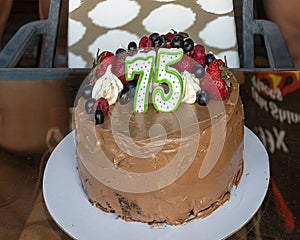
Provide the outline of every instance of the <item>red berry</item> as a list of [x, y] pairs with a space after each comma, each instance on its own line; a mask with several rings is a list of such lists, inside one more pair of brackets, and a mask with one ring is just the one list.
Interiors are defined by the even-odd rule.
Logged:
[[200, 52], [205, 53], [205, 47], [204, 46], [200, 44], [196, 44], [194, 47], [193, 51], [196, 52]]
[[201, 82], [201, 89], [208, 91], [212, 99], [217, 100], [224, 100], [228, 97], [229, 93], [229, 92], [224, 81], [222, 79], [216, 80], [212, 80], [212, 78], [208, 75], [207, 74]]
[[96, 66], [96, 77], [99, 78], [106, 72], [108, 66], [114, 64], [115, 58], [113, 53], [108, 51], [104, 51], [99, 54], [97, 52], [97, 58], [96, 63], [94, 63], [95, 68]]
[[180, 73], [186, 70], [186, 71], [190, 72], [193, 72], [195, 64], [195, 61], [189, 56], [185, 54], [183, 54], [183, 56], [181, 60], [172, 66], [177, 69]]
[[175, 35], [175, 33], [169, 32], [165, 35], [168, 42], [172, 42], [171, 41]]
[[112, 68], [112, 73], [118, 77], [125, 86], [128, 83], [125, 76], [125, 59], [129, 53], [125, 52], [121, 54], [117, 56], [116, 56], [114, 64]]
[[108, 113], [109, 109], [109, 105], [107, 99], [106, 99], [102, 97], [98, 99], [95, 103], [93, 107], [93, 112], [96, 112], [97, 109], [101, 110], [105, 116]]
[[230, 91], [231, 85], [226, 65], [221, 59], [215, 59], [207, 68], [206, 73], [204, 77], [201, 82], [201, 88], [204, 90], [208, 91], [212, 99], [219, 100], [225, 100], [228, 96]]
[[225, 62], [221, 59], [215, 59], [208, 67], [207, 69], [208, 73], [214, 73], [219, 72], [220, 74], [221, 68], [219, 68], [223, 66], [224, 67], [226, 66]]
[[152, 46], [152, 42], [150, 38], [146, 36], [145, 36], [141, 38], [139, 42], [139, 47], [140, 49], [144, 49], [146, 52], [150, 50], [151, 50]]
[[170, 45], [169, 43], [165, 45], [164, 48], [170, 49], [171, 47], [172, 49], [171, 43]]
[[203, 45], [198, 44], [194, 46], [193, 53], [192, 57], [193, 57], [195, 61], [202, 65], [204, 68], [206, 65], [206, 58], [205, 49]]

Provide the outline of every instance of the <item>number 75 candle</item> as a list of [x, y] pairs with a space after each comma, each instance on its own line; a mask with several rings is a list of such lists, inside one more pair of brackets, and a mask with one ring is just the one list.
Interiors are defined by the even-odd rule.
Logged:
[[133, 56], [127, 57], [125, 61], [125, 69], [127, 82], [133, 80], [135, 75], [139, 75], [134, 101], [134, 112], [147, 112], [148, 108], [148, 100], [150, 88], [152, 86], [152, 82], [159, 84], [168, 84], [169, 90], [166, 94], [163, 87], [159, 85], [153, 89], [152, 98], [153, 105], [156, 110], [160, 112], [172, 112], [176, 110], [181, 102], [183, 90], [183, 85], [181, 75], [176, 69], [170, 66], [182, 60], [183, 53], [183, 49], [173, 49], [160, 48], [156, 53], [155, 49], [148, 52], [139, 52]]

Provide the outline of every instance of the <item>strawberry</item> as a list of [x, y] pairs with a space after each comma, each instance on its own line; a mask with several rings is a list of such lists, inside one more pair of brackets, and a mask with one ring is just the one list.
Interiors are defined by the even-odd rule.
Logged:
[[114, 64], [112, 67], [112, 73], [118, 77], [125, 86], [128, 83], [125, 76], [125, 58], [127, 57], [128, 53], [129, 52], [123, 52], [123, 53], [116, 56]]
[[151, 50], [152, 46], [152, 42], [150, 38], [146, 36], [145, 36], [141, 38], [139, 42], [139, 47], [140, 49], [144, 49], [147, 52]]
[[195, 61], [202, 65], [204, 68], [206, 65], [206, 58], [205, 49], [203, 45], [199, 44], [198, 44], [194, 46], [192, 57], [193, 57]]
[[[113, 66], [112, 67], [112, 73], [118, 77], [120, 79], [124, 86], [128, 84], [128, 82], [125, 75], [125, 59], [127, 56], [133, 54], [128, 52], [124, 52], [115, 57], [115, 61]], [[138, 80], [139, 76], [139, 75], [136, 74], [134, 78], [134, 80]]]
[[226, 64], [220, 59], [216, 59], [206, 68], [206, 73], [201, 82], [201, 89], [205, 90], [209, 92], [211, 98], [215, 100], [225, 100], [229, 95], [231, 87], [231, 83], [230, 82]]
[[108, 66], [114, 64], [115, 58], [113, 53], [108, 51], [104, 51], [99, 54], [99, 48], [97, 54], [97, 58], [96, 62], [93, 63], [94, 67], [96, 67], [96, 77], [99, 78], [105, 73]]
[[225, 80], [230, 77], [228, 75], [227, 67], [223, 60], [219, 59], [215, 59], [207, 68], [206, 70], [207, 72], [212, 78], [217, 77], [221, 77]]
[[184, 71], [185, 70], [189, 72], [193, 72], [194, 67], [195, 65], [195, 61], [189, 56], [185, 54], [183, 54], [183, 56], [181, 60], [173, 65], [173, 67], [177, 69], [180, 73]]
[[105, 116], [108, 113], [109, 109], [109, 104], [107, 100], [108, 99], [106, 99], [102, 97], [98, 99], [94, 104], [93, 108], [93, 112], [96, 112], [96, 110], [101, 110]]

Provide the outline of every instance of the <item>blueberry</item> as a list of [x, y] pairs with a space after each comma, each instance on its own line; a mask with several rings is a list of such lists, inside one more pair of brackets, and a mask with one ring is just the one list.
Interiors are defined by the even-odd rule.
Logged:
[[205, 71], [204, 67], [200, 64], [196, 64], [194, 67], [194, 73], [196, 77], [200, 80], [202, 80], [203, 77], [205, 73]]
[[121, 92], [120, 94], [119, 101], [120, 104], [123, 105], [128, 103], [130, 99], [130, 92], [127, 88], [127, 90], [124, 88]]
[[198, 104], [202, 106], [206, 106], [209, 102], [210, 98], [210, 94], [205, 90], [201, 90], [197, 92], [196, 96], [196, 100]]
[[91, 97], [92, 93], [92, 91], [93, 87], [90, 85], [85, 85], [83, 88], [83, 98], [85, 99], [89, 99]]
[[136, 89], [137, 88], [134, 87], [130, 88], [128, 92], [129, 93], [129, 97], [131, 98], [134, 98], [135, 97]]
[[184, 40], [182, 36], [178, 34], [177, 34], [172, 38], [171, 42], [171, 46], [175, 48], [182, 48]]
[[192, 51], [194, 47], [194, 41], [192, 39], [188, 38], [184, 40], [183, 45], [182, 47], [185, 53], [188, 53]]
[[116, 56], [122, 55], [122, 54], [126, 52], [127, 51], [123, 48], [118, 48], [115, 53]]
[[160, 47], [162, 45], [163, 41], [164, 40], [160, 37], [162, 36], [158, 36], [152, 43], [153, 46], [156, 47]]
[[206, 58], [205, 59], [207, 67], [209, 64], [210, 66], [210, 63], [214, 61], [216, 59], [214, 55], [215, 54], [209, 53], [207, 55], [206, 53]]
[[137, 81], [135, 80], [131, 80], [131, 82], [130, 80], [126, 86], [126, 88], [130, 89], [131, 88], [135, 88], [137, 85]]
[[103, 114], [102, 110], [98, 109], [95, 111], [95, 121], [96, 125], [101, 124], [103, 124], [104, 120], [104, 112]]
[[168, 40], [166, 36], [166, 35], [163, 34], [161, 35], [160, 36], [162, 40], [162, 45], [163, 45], [167, 44]]
[[130, 41], [132, 42], [129, 42], [128, 47], [128, 51], [135, 51], [137, 49], [137, 45], [134, 41]]
[[93, 111], [93, 107], [96, 101], [95, 99], [91, 98], [90, 98], [86, 101], [85, 105], [85, 109], [88, 114], [91, 114]]
[[156, 40], [156, 38], [160, 36], [159, 34], [155, 32], [156, 33], [152, 33], [149, 37], [152, 42]]

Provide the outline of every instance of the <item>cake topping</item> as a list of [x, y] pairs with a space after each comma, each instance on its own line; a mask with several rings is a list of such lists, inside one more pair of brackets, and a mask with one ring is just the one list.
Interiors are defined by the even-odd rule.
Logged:
[[203, 67], [207, 66], [206, 65], [206, 55], [204, 46], [200, 44], [198, 44], [194, 47], [192, 55], [193, 59]]
[[146, 36], [145, 36], [141, 38], [139, 42], [139, 48], [145, 50], [143, 51], [147, 51], [151, 50], [152, 46], [152, 42], [150, 38]]
[[104, 114], [102, 110], [101, 109], [97, 109], [95, 112], [95, 121], [96, 125], [101, 124], [104, 122]]
[[87, 99], [87, 100], [85, 104], [85, 109], [88, 114], [94, 113], [93, 112], [94, 105], [96, 101], [96, 100], [92, 98], [91, 98]]
[[92, 92], [92, 98], [97, 99], [98, 99], [102, 97], [108, 100], [109, 105], [115, 104], [118, 98], [119, 94], [122, 90], [123, 89], [123, 85], [119, 78], [112, 73], [111, 70], [112, 65], [108, 65], [106, 72], [96, 81]]
[[210, 99], [210, 94], [205, 90], [201, 90], [197, 92], [196, 95], [196, 100], [198, 104], [202, 106], [206, 106], [208, 103]]
[[183, 54], [182, 58], [179, 62], [174, 64], [173, 67], [176, 68], [181, 74], [184, 71], [193, 72], [194, 70], [195, 62], [189, 55]]
[[[115, 55], [109, 51], [97, 52], [97, 56], [94, 66], [94, 73], [95, 78], [83, 89], [83, 97], [89, 101], [86, 105], [86, 110], [88, 113], [95, 112], [97, 108], [93, 104], [100, 98], [105, 99], [110, 106], [118, 101], [122, 105], [128, 103], [130, 99], [134, 99], [134, 112], [147, 112], [149, 102], [151, 102], [154, 108], [160, 112], [172, 112], [176, 110], [180, 103], [194, 104], [196, 102], [202, 106], [207, 105], [210, 99], [217, 100], [224, 100], [228, 98], [231, 88], [226, 64], [223, 60], [219, 59], [211, 52], [206, 54], [204, 46], [200, 44], [196, 44], [186, 33], [173, 30], [165, 34], [153, 33], [148, 36], [143, 36], [138, 43], [134, 42], [129, 42], [127, 49], [124, 47], [119, 47], [116, 51]], [[95, 82], [93, 89], [90, 87]], [[151, 96], [151, 100], [147, 99]]]
[[108, 66], [113, 65], [114, 61], [114, 55], [113, 53], [108, 51], [104, 51], [99, 54], [99, 50], [100, 52], [99, 48], [97, 52], [97, 58], [95, 63], [94, 61], [94, 67], [96, 67], [96, 77], [99, 78], [105, 73], [108, 67]]
[[205, 59], [205, 61], [206, 65], [210, 65], [210, 63], [214, 61], [216, 59], [213, 53], [207, 53]]
[[93, 87], [92, 85], [88, 84], [89, 85], [85, 85], [83, 89], [83, 97], [84, 99], [88, 99], [91, 98]]
[[108, 113], [109, 109], [109, 104], [107, 100], [108, 99], [106, 99], [102, 97], [100, 98], [96, 101], [94, 105], [93, 110], [95, 113], [97, 110], [101, 110], [105, 116]]
[[183, 86], [184, 86], [183, 95], [181, 102], [191, 104], [195, 103], [196, 99], [197, 92], [201, 90], [200, 85], [200, 80], [194, 75], [187, 71], [184, 71], [182, 74]]
[[228, 96], [231, 88], [231, 84], [229, 79], [229, 75], [226, 64], [225, 64], [223, 60], [219, 59], [214, 59], [209, 65], [206, 70], [206, 74], [201, 82], [201, 88], [208, 91], [209, 92], [212, 99], [217, 100], [225, 100]]

